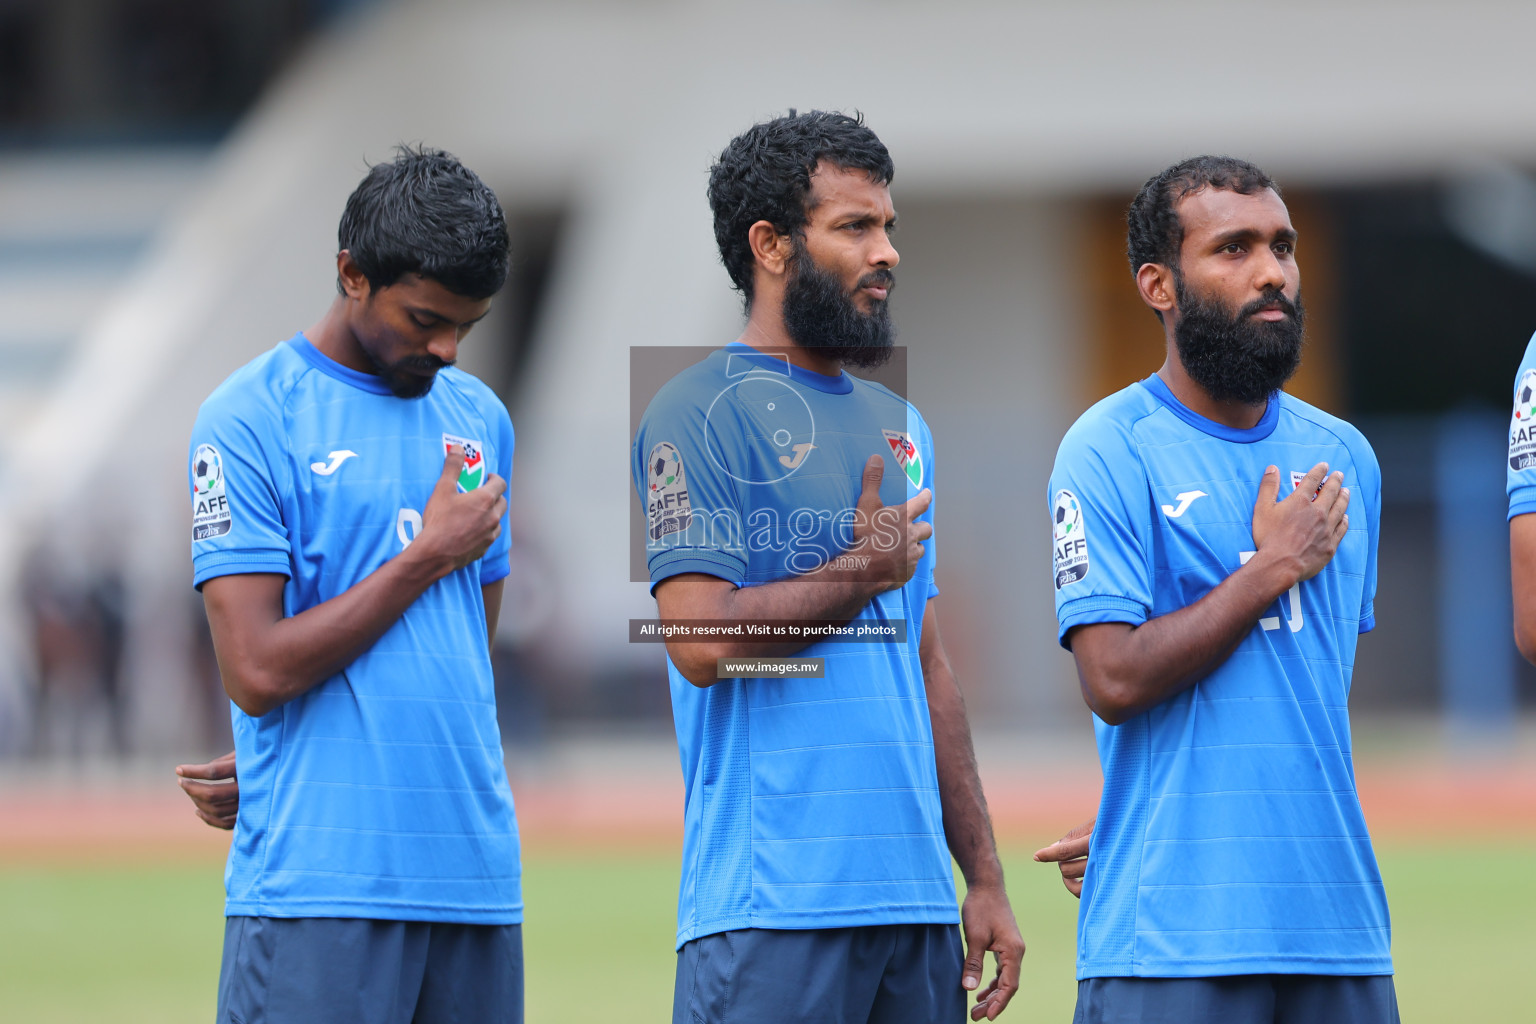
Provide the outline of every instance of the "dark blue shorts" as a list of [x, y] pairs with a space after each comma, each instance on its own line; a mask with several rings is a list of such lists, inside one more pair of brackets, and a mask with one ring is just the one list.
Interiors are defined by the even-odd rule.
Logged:
[[963, 950], [957, 925], [910, 924], [831, 929], [791, 930], [746, 929], [713, 934], [687, 943], [678, 953], [672, 1024], [957, 1024], [966, 1019], [966, 992], [961, 986]]
[[228, 917], [218, 989], [217, 1024], [513, 1024], [523, 1022], [523, 966], [521, 925], [477, 925], [325, 918]]
[[1399, 1024], [1399, 1015], [1392, 976], [1344, 976], [1267, 974], [1204, 978], [1097, 978], [1080, 980], [1073, 1024]]

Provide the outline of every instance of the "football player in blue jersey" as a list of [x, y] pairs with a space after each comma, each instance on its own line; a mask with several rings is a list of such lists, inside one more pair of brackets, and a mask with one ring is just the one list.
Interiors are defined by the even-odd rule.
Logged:
[[[235, 830], [226, 873], [226, 931], [218, 993], [219, 1021], [425, 1022], [522, 1020], [522, 911], [518, 838], [495, 713], [489, 650], [509, 566], [505, 484], [511, 468], [513, 433], [505, 408], [488, 387], [453, 366], [460, 343], [506, 280], [509, 256], [505, 219], [495, 196], [476, 176], [446, 152], [402, 148], [394, 160], [374, 166], [347, 202], [339, 230], [338, 295], [320, 321], [238, 370], [202, 404], [190, 443], [194, 584], [202, 591], [223, 681], [232, 703], [235, 756], [178, 770], [204, 821]], [[238, 762], [239, 788], [209, 781], [232, 775]]]
[[[888, 302], [896, 265], [891, 156], [862, 119], [835, 113], [791, 113], [746, 130], [726, 147], [710, 173], [709, 193], [720, 255], [747, 308], [741, 339], [674, 377], [649, 404], [634, 442], [632, 473], [647, 514], [647, 567], [662, 620], [778, 630], [767, 639], [668, 639], [668, 671], [686, 789], [674, 1022], [859, 1023], [964, 1021], [967, 989], [979, 996], [971, 1017], [996, 1019], [1016, 989], [1024, 945], [1007, 900], [960, 693], [940, 636], [933, 572], [934, 442], [918, 411], [896, 393], [844, 369], [878, 366], [893, 352]], [[797, 676], [759, 658], [798, 655], [822, 659], [824, 674]], [[969, 885], [958, 914], [951, 854]], [[983, 958], [992, 950], [998, 973], [983, 986]], [[838, 633], [876, 637], [875, 642], [836, 642]]]
[[1536, 336], [1532, 336], [1515, 377], [1506, 471], [1513, 591], [1514, 631], [1517, 647], [1528, 661], [1536, 663], [1536, 514], [1536, 463]]
[[1356, 428], [1281, 391], [1300, 361], [1303, 319], [1296, 234], [1275, 182], [1247, 161], [1205, 156], [1182, 162], [1149, 179], [1130, 207], [1128, 255], [1140, 296], [1164, 325], [1167, 357], [1157, 373], [1096, 404], [1062, 440], [1049, 488], [1059, 637], [1072, 653], [1095, 729], [1106, 783], [1080, 891], [1077, 1022], [1396, 1022], [1386, 898], [1354, 784], [1347, 700], [1358, 634], [1373, 628], [1380, 473], [1370, 446]]

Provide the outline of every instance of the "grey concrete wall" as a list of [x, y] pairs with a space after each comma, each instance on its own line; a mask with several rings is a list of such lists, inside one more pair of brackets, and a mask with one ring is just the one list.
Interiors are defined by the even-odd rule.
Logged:
[[935, 430], [940, 623], [973, 707], [1017, 724], [1047, 724], [1082, 707], [1069, 657], [1056, 646], [1045, 487], [1058, 440], [1079, 410], [1084, 385], [1074, 353], [1081, 345], [1080, 301], [1073, 271], [1079, 260], [1074, 204], [1046, 197], [906, 197], [897, 190], [898, 248], [902, 255], [895, 308], [901, 342], [909, 346], [909, 396]]

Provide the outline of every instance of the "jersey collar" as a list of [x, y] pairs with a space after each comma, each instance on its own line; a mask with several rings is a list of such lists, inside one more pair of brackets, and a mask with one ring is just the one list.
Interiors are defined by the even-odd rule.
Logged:
[[346, 367], [327, 356], [315, 347], [301, 331], [286, 342], [302, 357], [322, 373], [367, 392], [384, 395], [392, 395], [391, 391], [380, 376], [365, 373]]
[[845, 394], [853, 391], [853, 378], [843, 370], [836, 376], [824, 375], [789, 363], [782, 355], [762, 352], [741, 342], [732, 342], [723, 349], [727, 356], [727, 374], [735, 372], [730, 365], [732, 360], [738, 359], [752, 365], [741, 369], [765, 369], [783, 376], [787, 375], [791, 380], [816, 390], [831, 394]]
[[1260, 420], [1254, 427], [1243, 429], [1231, 427], [1211, 420], [1193, 411], [1181, 403], [1157, 374], [1153, 374], [1139, 383], [1156, 397], [1180, 419], [1204, 433], [1225, 440], [1241, 443], [1253, 443], [1269, 437], [1277, 427], [1281, 392], [1277, 390], [1270, 396]]

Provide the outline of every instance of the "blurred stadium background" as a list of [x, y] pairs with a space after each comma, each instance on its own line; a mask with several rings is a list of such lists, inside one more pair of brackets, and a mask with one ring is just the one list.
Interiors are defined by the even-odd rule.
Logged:
[[1253, 159], [1279, 178], [1300, 233], [1310, 342], [1296, 392], [1361, 424], [1382, 459], [1385, 485], [1377, 632], [1362, 642], [1352, 700], [1361, 788], [1388, 878], [1404, 1012], [1416, 1020], [1517, 1019], [1536, 896], [1536, 676], [1511, 643], [1501, 463], [1511, 378], [1536, 321], [1536, 94], [1527, 51], [1536, 9], [1523, 3], [1131, 3], [493, 2], [489, 0], [3, 0], [0, 4], [0, 970], [0, 1005], [13, 1020], [206, 1020], [213, 1010], [224, 838], [193, 820], [169, 767], [228, 749], [228, 716], [189, 567], [183, 459], [196, 405], [232, 369], [314, 320], [330, 299], [336, 219], [363, 170], [403, 140], [451, 149], [499, 192], [513, 226], [514, 276], [461, 358], [506, 398], [520, 437], [512, 494], [516, 565], [497, 643], [498, 703], [527, 845], [530, 1020], [665, 1018], [681, 798], [659, 647], [627, 644], [626, 619], [653, 614], [645, 585], [629, 582], [629, 351], [633, 345], [715, 345], [735, 337], [740, 313], [714, 252], [703, 189], [710, 158], [736, 130], [790, 106], [862, 109], [895, 155], [902, 263], [895, 314], [908, 355], [908, 387], [940, 443], [940, 576], [949, 644], [966, 689], [1031, 957], [1019, 1019], [1067, 1019], [1075, 905], [1026, 855], [1094, 811], [1099, 783], [1088, 718], [1051, 615], [1044, 486], [1057, 439], [1082, 408], [1161, 362], [1159, 331], [1136, 300], [1123, 255], [1123, 207], [1144, 177], [1186, 154], [1220, 150]]

